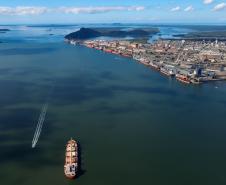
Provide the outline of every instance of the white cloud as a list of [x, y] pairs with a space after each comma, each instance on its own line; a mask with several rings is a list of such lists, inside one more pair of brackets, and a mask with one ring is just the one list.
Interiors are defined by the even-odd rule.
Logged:
[[193, 6], [189, 6], [185, 8], [184, 11], [189, 12], [194, 10]]
[[20, 6], [16, 7], [0, 7], [0, 15], [37, 15], [42, 14], [47, 12], [49, 10], [45, 7], [33, 7], [23, 6]]
[[28, 15], [26, 14], [35, 15], [42, 14], [47, 12], [49, 10], [45, 7], [17, 7], [15, 11], [16, 14], [19, 15]]
[[225, 9], [226, 9], [226, 3], [219, 3], [221, 4], [217, 4], [213, 9], [213, 11], [219, 11]]
[[181, 10], [180, 6], [178, 6], [171, 9], [172, 12], [179, 11]]
[[115, 6], [95, 7], [62, 7], [58, 8], [50, 9], [46, 7], [30, 7], [26, 6], [10, 7], [1, 7], [0, 5], [0, 15], [37, 15], [49, 12], [64, 13], [69, 13], [74, 14], [85, 13], [89, 14], [102, 13], [114, 11], [142, 11], [146, 8], [143, 6]]
[[0, 7], [0, 14], [9, 14], [11, 12], [11, 8], [9, 7]]
[[206, 4], [210, 4], [214, 2], [214, 0], [203, 0], [203, 3]]
[[84, 13], [93, 14], [98, 13], [102, 13], [114, 11], [141, 11], [145, 9], [145, 7], [143, 6], [107, 6], [109, 7], [105, 6], [107, 7], [62, 7], [58, 9], [60, 12], [67, 13], [75, 14]]

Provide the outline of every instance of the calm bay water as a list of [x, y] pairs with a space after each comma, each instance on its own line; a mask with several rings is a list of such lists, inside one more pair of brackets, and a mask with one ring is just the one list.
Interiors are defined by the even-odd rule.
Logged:
[[[54, 41], [30, 42], [26, 41], [0, 43], [0, 159], [1, 163], [0, 174], [0, 184], [9, 185], [51, 185], [75, 184], [88, 185], [118, 185], [133, 184], [145, 185], [149, 184], [158, 185], [222, 185], [226, 184], [226, 126], [225, 122], [226, 102], [226, 82], [214, 83], [197, 86], [187, 86], [166, 77], [129, 59], [119, 57], [83, 47], [66, 45], [58, 36]], [[70, 136], [79, 141], [81, 146], [82, 168], [83, 172], [79, 178], [74, 181], [65, 180], [63, 172], [65, 145]], [[49, 107], [41, 135], [36, 148], [31, 149], [31, 143], [41, 109], [53, 85], [54, 89], [49, 100]]]

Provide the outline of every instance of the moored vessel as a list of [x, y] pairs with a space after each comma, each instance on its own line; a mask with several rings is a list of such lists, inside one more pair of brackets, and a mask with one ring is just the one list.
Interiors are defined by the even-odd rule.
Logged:
[[149, 65], [152, 69], [159, 71], [160, 71], [160, 66], [157, 66], [159, 65], [152, 63], [154, 62], [150, 62]]
[[177, 80], [181, 82], [186, 84], [190, 84], [191, 83], [190, 79], [186, 76], [185, 75], [177, 74], [176, 77]]
[[72, 179], [76, 178], [78, 171], [78, 145], [76, 141], [72, 139], [70, 139], [67, 144], [66, 147], [65, 159], [64, 172], [66, 177], [70, 179]]
[[166, 69], [162, 67], [161, 66], [160, 71], [161, 73], [167, 76], [174, 76], [170, 73], [171, 72]]

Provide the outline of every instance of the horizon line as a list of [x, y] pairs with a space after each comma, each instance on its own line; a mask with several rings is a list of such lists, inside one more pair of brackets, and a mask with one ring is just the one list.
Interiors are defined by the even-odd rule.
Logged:
[[55, 25], [68, 26], [85, 25], [89, 25], [94, 24], [99, 25], [97, 24], [110, 25], [114, 24], [117, 25], [124, 25], [129, 24], [140, 25], [144, 24], [153, 25], [207, 25], [205, 26], [212, 25], [216, 25], [226, 26], [226, 23], [222, 22], [223, 23], [209, 22], [199, 22], [195, 23], [185, 22], [156, 22], [152, 23], [148, 22], [142, 22], [138, 23], [130, 22], [126, 22], [122, 23], [118, 22], [107, 23], [103, 22], [104, 23], [98, 22], [94, 23], [90, 22], [84, 23], [62, 23], [58, 22], [60, 23], [14, 23], [4, 24], [0, 24], [0, 26], [6, 26], [27, 25]]

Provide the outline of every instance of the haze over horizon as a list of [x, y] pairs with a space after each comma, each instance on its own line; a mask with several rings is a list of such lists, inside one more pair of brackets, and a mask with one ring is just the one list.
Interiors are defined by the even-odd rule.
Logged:
[[90, 3], [79, 0], [71, 0], [66, 2], [61, 0], [49, 1], [40, 0], [36, 1], [23, 0], [7, 1], [0, 0], [0, 20], [1, 24], [21, 24], [25, 23], [29, 24], [38, 23], [63, 23], [67, 24], [72, 23], [112, 23], [116, 22], [125, 23], [181, 23], [196, 24], [201, 23], [205, 24], [210, 23], [222, 24], [226, 23], [226, 1], [222, 0], [192, 0], [184, 1], [174, 0], [170, 1], [162, 0], [157, 1], [138, 0], [140, 1], [132, 0], [119, 1], [119, 0], [112, 1], [94, 0]]

